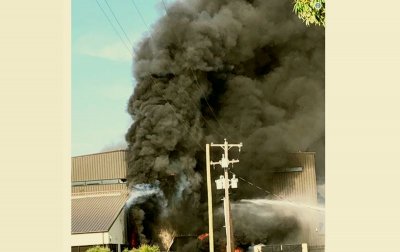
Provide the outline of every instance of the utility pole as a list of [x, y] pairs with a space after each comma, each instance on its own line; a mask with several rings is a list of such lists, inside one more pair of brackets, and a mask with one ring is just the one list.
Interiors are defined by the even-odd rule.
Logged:
[[233, 237], [231, 224], [232, 222], [230, 211], [229, 191], [229, 187], [232, 186], [232, 188], [237, 188], [237, 180], [235, 176], [230, 180], [228, 177], [229, 164], [238, 163], [240, 160], [236, 159], [229, 160], [228, 153], [229, 149], [233, 147], [238, 147], [240, 152], [243, 143], [237, 144], [229, 144], [224, 138], [224, 144], [215, 144], [211, 143], [211, 147], [220, 147], [224, 150], [224, 154], [222, 154], [221, 160], [217, 162], [211, 162], [211, 166], [212, 165], [220, 164], [224, 171], [224, 176], [221, 175], [219, 180], [216, 179], [217, 189], [225, 189], [224, 206], [225, 225], [226, 231], [227, 243], [226, 248], [226, 252], [233, 252], [232, 247], [232, 243]]
[[206, 163], [207, 183], [208, 203], [208, 211], [209, 231], [209, 250], [210, 252], [214, 252], [214, 244], [213, 225], [213, 217], [212, 198], [211, 180], [210, 163], [210, 148], [209, 144], [206, 144]]

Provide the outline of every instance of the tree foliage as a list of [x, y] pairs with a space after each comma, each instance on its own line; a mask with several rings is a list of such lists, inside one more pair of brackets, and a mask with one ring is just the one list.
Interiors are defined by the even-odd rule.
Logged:
[[109, 248], [105, 247], [95, 246], [97, 247], [93, 247], [85, 251], [88, 252], [111, 252]]
[[137, 249], [134, 249], [130, 250], [126, 249], [122, 252], [160, 252], [160, 251], [159, 247], [155, 245], [152, 246], [150, 245], [145, 244], [141, 246]]
[[298, 17], [308, 25], [312, 24], [325, 26], [325, 0], [295, 0], [294, 4], [294, 8], [293, 10], [298, 16]]

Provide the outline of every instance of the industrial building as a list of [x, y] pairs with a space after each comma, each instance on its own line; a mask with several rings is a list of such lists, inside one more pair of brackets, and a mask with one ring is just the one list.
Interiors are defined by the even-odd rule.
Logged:
[[[115, 252], [119, 252], [128, 246], [127, 214], [125, 212], [125, 203], [129, 194], [126, 182], [127, 167], [125, 150], [114, 151], [81, 156], [72, 157], [72, 209], [71, 252], [81, 252], [95, 245], [104, 245], [109, 247]], [[273, 178], [273, 193], [285, 199], [309, 205], [317, 205], [317, 189], [315, 169], [315, 152], [298, 152], [289, 154], [289, 165], [275, 172]], [[324, 213], [314, 211], [311, 218], [312, 222], [308, 221], [303, 233], [306, 234], [301, 241], [307, 243], [308, 251], [324, 251], [325, 236], [324, 225]], [[272, 246], [278, 246], [282, 248], [293, 248], [287, 245], [271, 245], [265, 247], [263, 251], [275, 251]]]
[[[298, 152], [288, 154], [288, 166], [275, 172], [273, 178], [273, 193], [286, 200], [293, 202], [310, 206], [317, 206], [317, 190], [315, 162], [315, 152]], [[307, 213], [306, 223], [303, 225], [304, 229], [302, 233], [305, 234], [302, 238], [302, 242], [305, 242], [309, 245], [307, 246], [317, 248], [313, 251], [323, 251], [325, 242], [325, 229], [324, 224], [325, 212], [310, 209]]]
[[125, 160], [126, 152], [122, 150], [74, 157], [72, 157], [72, 164], [71, 227], [71, 252], [84, 252], [89, 248], [96, 245], [108, 246], [113, 252], [121, 252], [127, 245], [127, 236], [126, 221], [125, 204], [128, 197], [128, 191], [126, 183], [126, 174], [127, 166]]

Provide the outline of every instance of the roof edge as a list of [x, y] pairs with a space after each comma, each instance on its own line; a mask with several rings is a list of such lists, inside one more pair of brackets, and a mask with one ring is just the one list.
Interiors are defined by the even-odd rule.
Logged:
[[82, 234], [93, 234], [97, 233], [100, 234], [104, 233], [108, 233], [108, 230], [104, 230], [100, 231], [96, 231], [80, 232], [71, 232], [72, 235], [77, 234], [75, 235]]
[[89, 156], [98, 155], [110, 153], [115, 152], [122, 152], [122, 151], [126, 152], [128, 150], [126, 149], [119, 149], [115, 150], [102, 152], [93, 153], [89, 154], [78, 155], [76, 156], [72, 156], [72, 158], [80, 157]]

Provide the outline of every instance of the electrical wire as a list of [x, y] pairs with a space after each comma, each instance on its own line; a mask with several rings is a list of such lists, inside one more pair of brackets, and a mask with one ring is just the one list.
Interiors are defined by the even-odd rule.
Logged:
[[[272, 195], [275, 197], [292, 204], [296, 204], [296, 203], [281, 196], [276, 194], [272, 193], [265, 189], [248, 181], [242, 177], [238, 176], [230, 170], [229, 172], [234, 175], [239, 179], [252, 186], [264, 192], [268, 195]], [[229, 136], [222, 125], [218, 120], [202, 89], [192, 68], [188, 67], [194, 77], [196, 84], [208, 106], [219, 126], [224, 132], [228, 136]], [[128, 50], [131, 55], [132, 54], [128, 47], [111, 21], [104, 10], [99, 3], [98, 0], [95, 1], [108, 21], [121, 40]], [[130, 40], [115, 14], [106, 0], [105, 1], [114, 18], [118, 24], [124, 34], [126, 39], [132, 44], [131, 40]], [[131, 0], [142, 21], [151, 35], [150, 30], [141, 13], [134, 1], [135, 0]], [[196, 143], [201, 149], [203, 148], [201, 145], [191, 133], [190, 128], [185, 122], [182, 122], [186, 129]], [[178, 116], [175, 110], [165, 97], [162, 94], [162, 97], [169, 106], [173, 112], [179, 122]], [[161, 0], [165, 9], [167, 15], [169, 15], [164, 0]], [[201, 115], [204, 121], [210, 126], [210, 125], [201, 113]], [[154, 85], [156, 83], [150, 73], [149, 75], [153, 82]], [[223, 136], [219, 132], [214, 129], [218, 135]], [[316, 211], [317, 209], [307, 206], [305, 206]]]
[[[207, 99], [205, 93], [203, 92], [199, 83], [196, 75], [191, 67], [188, 67], [192, 74], [194, 78], [196, 84], [198, 88], [201, 92], [202, 96], [210, 110], [213, 116], [217, 123], [224, 133], [225, 133], [226, 137], [222, 137], [224, 138], [229, 137], [227, 138], [231, 138], [230, 136], [225, 129], [221, 124], [218, 119]], [[163, 4], [163, 6], [167, 15], [168, 16], [169, 16], [169, 12], [168, 11], [165, 3], [164, 0], [161, 0]], [[172, 33], [173, 32], [175, 36], [176, 38], [177, 36], [173, 29]]]
[[[211, 125], [203, 115], [201, 114], [202, 119], [203, 119], [208, 126], [222, 138], [226, 138], [226, 136], [230, 137], [225, 130], [221, 125], [217, 118], [204, 93], [202, 90], [195, 74], [193, 71], [193, 69], [189, 68], [190, 69], [193, 76], [194, 76], [195, 82], [194, 82], [199, 90], [203, 98], [206, 102], [216, 121], [219, 126], [225, 134], [225, 137], [213, 127]], [[147, 28], [150, 35], [151, 36], [150, 30], [143, 16], [140, 11], [140, 10], [135, 3], [134, 0], [131, 0], [131, 1], [139, 15], [140, 16], [143, 23]], [[166, 12], [167, 16], [169, 15], [166, 6], [165, 2], [162, 0], [163, 5]], [[197, 105], [193, 103], [198, 109]], [[176, 34], [174, 32], [174, 34], [176, 38]]]
[[[204, 92], [202, 92], [202, 95], [208, 106], [215, 119], [220, 127], [224, 132], [226, 135], [227, 136], [230, 138], [229, 134], [228, 134], [224, 128], [220, 123], [217, 118], [217, 117], [214, 112], [214, 111], [210, 105], [206, 97]], [[189, 68], [191, 71], [194, 77], [195, 81], [198, 84], [196, 84], [201, 92], [201, 87], [194, 72], [192, 68]]]
[[[214, 128], [204, 116], [201, 112], [200, 115], [204, 122], [216, 133], [223, 139], [224, 139], [224, 137], [218, 130]], [[179, 90], [185, 93], [189, 98], [189, 101], [190, 99], [191, 101], [190, 96], [186, 90], [181, 88]], [[196, 109], [200, 111], [200, 109], [195, 102], [192, 102], [192, 103], [196, 108]]]
[[[143, 23], [146, 27], [151, 36], [152, 36], [150, 32], [149, 26], [147, 24], [144, 18], [136, 4], [134, 0], [131, 0], [131, 1], [135, 8]], [[205, 122], [205, 123], [211, 127], [211, 125], [209, 123], [201, 113], [200, 114], [202, 118]], [[190, 98], [188, 93], [187, 93], [185, 89], [179, 89], [180, 91], [184, 91], [187, 95]], [[223, 138], [223, 136], [218, 132], [214, 129], [217, 133], [217, 134]], [[166, 11], [167, 11], [166, 6], [163, 0], [163, 4]], [[197, 107], [195, 108], [199, 109], [199, 108], [194, 102], [193, 104]]]
[[103, 14], [106, 18], [108, 22], [112, 27], [116, 34], [117, 34], [121, 41], [124, 45], [128, 51], [131, 56], [133, 57], [133, 55], [130, 49], [129, 48], [129, 47], [123, 39], [121, 35], [119, 33], [115, 27], [112, 23], [110, 19], [104, 10], [99, 3], [98, 0], [96, 0], [97, 5], [98, 5], [101, 10]]
[[[196, 139], [192, 134], [190, 131], [190, 126], [185, 123], [186, 122], [181, 122], [185, 127], [186, 130], [200, 148], [201, 149], [203, 149], [202, 145]], [[178, 116], [175, 110], [165, 97], [164, 95], [161, 95], [163, 99], [169, 106], [173, 112], [177, 120], [180, 121]], [[156, 84], [153, 77], [152, 77], [150, 73], [149, 75], [154, 85]]]
[[[265, 189], [248, 181], [242, 177], [238, 176], [230, 170], [229, 172], [234, 175], [239, 179], [252, 186], [264, 192], [268, 195], [272, 195], [275, 197], [292, 204], [296, 204], [296, 203], [281, 196], [276, 194], [272, 193]], [[192, 68], [189, 68], [193, 75], [195, 80], [196, 84], [214, 117], [218, 124], [225, 134], [229, 136], [218, 120], [213, 110], [205, 96], [204, 92], [203, 92], [195, 74]], [[95, 1], [108, 21], [128, 50], [128, 51], [132, 56], [132, 54], [128, 47], [105, 12], [97, 0]], [[105, 1], [107, 5], [119, 26], [123, 32], [127, 40], [132, 44], [125, 31], [119, 22], [118, 19], [106, 0]], [[185, 122], [182, 122], [186, 129], [187, 133], [189, 133], [198, 146], [202, 149], [203, 148], [201, 145], [191, 133], [190, 128]], [[135, 0], [131, 0], [140, 17], [142, 21], [150, 33], [149, 28], [134, 1]], [[169, 106], [173, 112], [177, 120], [179, 121], [178, 115], [175, 110], [165, 97], [163, 94], [162, 97]], [[162, 2], [168, 16], [168, 12], [164, 0]], [[211, 126], [202, 114], [201, 115], [204, 121], [210, 126]], [[156, 83], [150, 73], [149, 75], [153, 82], [154, 85]], [[219, 132], [214, 129], [219, 136], [223, 137]], [[307, 206], [305, 206], [316, 211], [317, 209]], [[196, 104], [194, 105], [198, 108]]]
[[[253, 183], [247, 180], [242, 177], [239, 176], [231, 171], [228, 171], [233, 175], [234, 175], [239, 179], [254, 187], [255, 187], [260, 190], [266, 193], [268, 194], [266, 195], [270, 195], [270, 194], [277, 198], [290, 204], [295, 206], [299, 205], [297, 203], [293, 201], [276, 194], [272, 193], [265, 189], [260, 187], [261, 186], [256, 185]], [[301, 205], [304, 207], [314, 210], [318, 211], [322, 211], [322, 210], [312, 207], [313, 206]]]
[[164, 1], [165, 0], [161, 0], [163, 4], [164, 8], [166, 10], [167, 16], [168, 14], [168, 13], [166, 5]]
[[128, 41], [131, 46], [133, 45], [133, 44], [127, 35], [124, 29], [118, 20], [118, 19], [108, 3], [107, 0], [105, 0], [105, 4], [106, 3], [114, 18], [122, 31], [124, 33], [125, 37]]
[[[218, 120], [213, 110], [205, 96], [205, 95], [201, 88], [196, 76], [193, 71], [194, 70], [190, 68], [195, 80], [195, 83], [201, 94], [205, 100], [209, 108], [217, 122], [219, 126], [224, 132], [227, 136], [226, 132]], [[130, 54], [133, 56], [131, 52], [126, 44], [115, 27], [112, 23], [108, 16], [97, 0], [96, 1], [98, 5], [109, 22], [121, 40], [127, 48]], [[127, 35], [124, 29], [120, 23], [117, 17], [108, 3], [107, 0], [105, 0], [106, 3], [115, 20], [124, 34], [126, 39], [130, 42], [130, 40]], [[144, 25], [145, 25], [149, 32], [149, 33], [151, 37], [151, 34], [148, 26], [144, 18], [139, 9], [134, 1], [135, 0], [131, 0], [131, 1], [139, 15]], [[220, 137], [224, 138], [225, 137], [221, 134], [214, 128], [211, 125], [204, 116], [200, 113], [201, 116], [205, 123], [217, 133]], [[175, 116], [179, 121], [179, 119], [176, 112], [168, 101], [163, 97], [165, 101], [173, 111]], [[196, 142], [199, 147], [202, 148], [201, 144], [190, 134], [192, 137]], [[168, 14], [165, 3], [163, 0], [163, 5], [166, 11], [167, 15], [169, 15]], [[184, 122], [183, 124], [188, 129], [186, 130], [190, 133], [189, 128]], [[153, 82], [154, 84], [154, 78], [153, 78], [150, 73], [149, 75]], [[198, 109], [197, 105], [193, 103]], [[189, 94], [187, 94], [189, 98]]]
[[148, 31], [150, 31], [149, 27], [143, 17], [136, 4], [134, 0], [131, 0], [131, 1], [135, 8], [143, 23], [146, 27]]
[[[115, 27], [112, 23], [108, 16], [97, 0], [96, 1], [96, 2], [104, 15], [119, 37], [121, 41], [122, 41], [127, 48], [130, 54], [133, 56], [131, 52], [125, 42], [122, 38], [119, 33]], [[181, 122], [186, 128], [187, 131], [195, 141], [196, 143], [200, 148], [200, 149], [204, 149], [203, 148], [201, 145], [191, 133], [189, 130], [190, 127], [186, 124], [183, 122]], [[169, 102], [166, 100], [164, 96], [162, 97], [169, 106], [174, 113], [174, 114], [178, 121], [179, 121], [179, 119], [176, 112]], [[120, 26], [121, 30], [124, 32], [125, 36], [127, 36], [114, 13], [108, 4], [106, 0], [105, 0], [116, 21], [117, 21]], [[153, 82], [154, 85], [155, 83], [153, 77], [152, 77], [150, 73], [149, 75]], [[147, 26], [144, 20], [143, 21], [145, 24]]]

